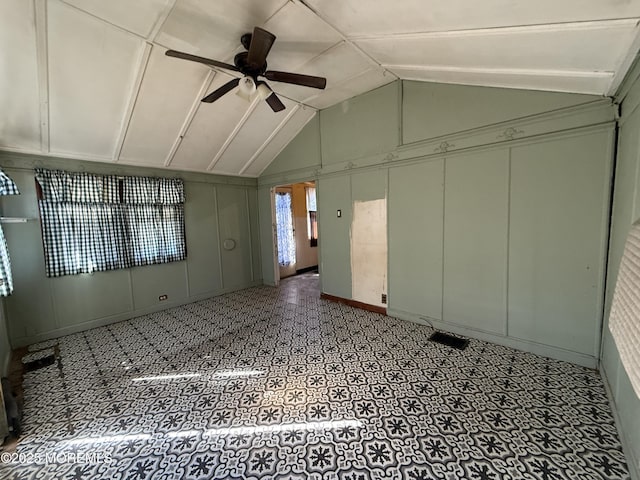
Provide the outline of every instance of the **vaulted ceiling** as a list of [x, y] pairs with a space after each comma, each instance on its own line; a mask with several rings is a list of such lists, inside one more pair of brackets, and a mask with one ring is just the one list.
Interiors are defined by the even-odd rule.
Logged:
[[[0, 5], [0, 149], [114, 163], [256, 177], [318, 111], [400, 78], [427, 81], [609, 95], [615, 91], [639, 48], [640, 0], [258, 0], [1, 0]], [[231, 92], [212, 104], [200, 103], [202, 97], [232, 78], [228, 72], [164, 55], [167, 48], [231, 63], [240, 46], [240, 36], [259, 25], [278, 36], [268, 59], [269, 68], [327, 77], [326, 91], [272, 82], [272, 86], [288, 108], [276, 114], [260, 99], [249, 103]]]

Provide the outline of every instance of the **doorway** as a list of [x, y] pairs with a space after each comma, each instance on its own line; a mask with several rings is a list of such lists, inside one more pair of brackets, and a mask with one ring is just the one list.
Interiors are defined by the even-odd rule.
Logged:
[[280, 187], [276, 189], [275, 200], [276, 235], [277, 241], [277, 254], [280, 278], [284, 278], [295, 274], [296, 270], [296, 255], [295, 234], [293, 206], [293, 193], [291, 187]]
[[298, 274], [317, 270], [318, 264], [318, 233], [316, 187], [315, 182], [310, 181], [280, 186], [274, 189], [273, 205], [274, 209], [275, 252], [277, 260], [277, 271], [278, 280]]

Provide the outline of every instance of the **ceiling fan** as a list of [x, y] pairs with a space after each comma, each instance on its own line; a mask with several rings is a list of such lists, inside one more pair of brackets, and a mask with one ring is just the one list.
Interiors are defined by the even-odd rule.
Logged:
[[267, 70], [267, 64], [266, 59], [276, 39], [275, 35], [259, 27], [255, 27], [252, 33], [247, 33], [241, 36], [241, 43], [247, 51], [238, 53], [234, 59], [234, 65], [169, 49], [165, 52], [167, 56], [193, 61], [212, 66], [242, 73], [244, 77], [231, 80], [203, 98], [202, 102], [212, 103], [235, 88], [239, 86], [238, 95], [248, 100], [253, 100], [256, 95], [265, 100], [274, 112], [284, 110], [285, 106], [264, 80], [257, 79], [262, 76], [268, 80], [321, 89], [326, 88], [326, 78], [287, 72]]

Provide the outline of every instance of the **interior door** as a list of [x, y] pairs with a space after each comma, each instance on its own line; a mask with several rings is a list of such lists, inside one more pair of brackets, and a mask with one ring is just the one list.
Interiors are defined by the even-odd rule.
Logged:
[[277, 239], [278, 259], [280, 278], [284, 278], [296, 274], [296, 247], [292, 202], [293, 198], [292, 193], [292, 189], [288, 187], [280, 187], [276, 189], [275, 198], [275, 208]]

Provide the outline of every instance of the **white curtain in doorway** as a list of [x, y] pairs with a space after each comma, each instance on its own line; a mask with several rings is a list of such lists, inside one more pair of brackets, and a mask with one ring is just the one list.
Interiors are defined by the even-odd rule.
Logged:
[[278, 261], [281, 266], [288, 266], [296, 263], [296, 249], [293, 230], [292, 207], [291, 201], [292, 197], [290, 193], [286, 192], [277, 192], [275, 199], [278, 252]]

